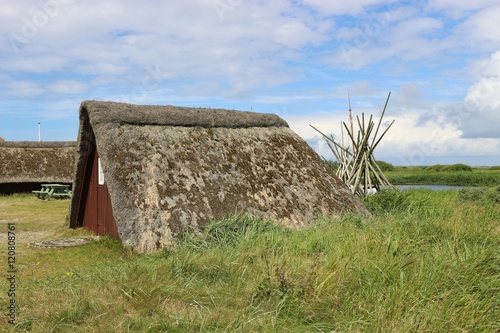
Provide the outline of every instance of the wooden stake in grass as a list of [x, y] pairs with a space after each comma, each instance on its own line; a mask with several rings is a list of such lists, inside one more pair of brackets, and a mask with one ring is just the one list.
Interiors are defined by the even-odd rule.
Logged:
[[[328, 136], [310, 124], [310, 126], [324, 137], [328, 146], [336, 158], [339, 164], [336, 175], [348, 185], [352, 192], [359, 196], [365, 196], [376, 191], [380, 191], [381, 187], [392, 188], [392, 186], [383, 173], [374, 156], [374, 151], [394, 122], [394, 119], [379, 137], [378, 134], [385, 114], [391, 93], [389, 92], [380, 118], [375, 129], [375, 123], [373, 120], [373, 115], [370, 115], [367, 121], [363, 112], [361, 117], [356, 116], [358, 127], [358, 132], [354, 131], [352, 112], [350, 100], [350, 96], [348, 96], [350, 127], [344, 122], [341, 123], [342, 143], [337, 142], [332, 136]], [[345, 128], [350, 142], [352, 142], [352, 150], [344, 146], [343, 135]]]

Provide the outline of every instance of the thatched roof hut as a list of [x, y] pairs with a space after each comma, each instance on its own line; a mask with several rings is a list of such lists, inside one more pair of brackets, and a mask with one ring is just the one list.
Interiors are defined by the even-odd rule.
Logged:
[[76, 142], [15, 142], [5, 141], [0, 143], [0, 184], [13, 188], [15, 183], [19, 188], [23, 188], [23, 184], [58, 183], [64, 183], [71, 184], [73, 180], [76, 148]]
[[175, 236], [186, 231], [198, 231], [211, 221], [237, 214], [251, 213], [293, 227], [301, 227], [311, 222], [317, 215], [338, 214], [345, 210], [369, 214], [364, 207], [342, 182], [334, 176], [317, 154], [276, 115], [216, 109], [200, 109], [170, 106], [140, 106], [111, 102], [86, 101], [81, 104], [76, 167], [70, 221], [72, 227], [86, 226], [98, 233], [109, 233], [140, 252], [149, 252], [173, 245]]

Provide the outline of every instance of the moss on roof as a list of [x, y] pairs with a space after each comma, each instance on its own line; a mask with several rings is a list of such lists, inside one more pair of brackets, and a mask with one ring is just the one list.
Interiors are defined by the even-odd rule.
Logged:
[[296, 228], [311, 224], [318, 215], [337, 215], [345, 211], [355, 211], [369, 216], [368, 211], [340, 180], [334, 176], [322, 160], [307, 143], [290, 129], [284, 120], [275, 115], [216, 109], [194, 109], [170, 106], [140, 106], [110, 102], [86, 102], [80, 106], [80, 124], [74, 192], [70, 222], [73, 227], [81, 225], [76, 211], [83, 186], [83, 173], [89, 145], [94, 139], [100, 156], [118, 230], [122, 241], [141, 252], [149, 252], [174, 245], [176, 236], [187, 231], [197, 232], [213, 219], [220, 219], [237, 214], [252, 214]]
[[75, 157], [76, 153], [76, 142], [31, 142], [27, 141], [19, 142], [6, 142], [0, 142], [0, 183], [30, 183], [47, 182], [70, 183], [73, 181]]

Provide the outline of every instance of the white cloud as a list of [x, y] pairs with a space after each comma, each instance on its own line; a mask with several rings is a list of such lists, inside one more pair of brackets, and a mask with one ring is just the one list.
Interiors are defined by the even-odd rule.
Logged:
[[413, 17], [401, 21], [397, 15], [397, 9], [381, 17], [367, 18], [366, 24], [350, 28], [344, 28], [341, 32], [343, 38], [337, 50], [338, 52], [329, 58], [328, 62], [338, 67], [357, 70], [375, 64], [392, 59], [398, 62], [420, 60], [430, 57], [437, 57], [442, 51], [447, 49], [449, 41], [433, 37], [440, 32], [444, 23], [435, 18], [423, 17]]
[[[340, 120], [347, 120], [347, 114], [322, 113], [331, 109], [347, 111], [347, 93], [351, 95], [355, 113], [379, 114], [388, 91], [393, 92], [386, 118], [397, 120], [380, 149], [382, 155], [409, 156], [423, 147], [427, 155], [448, 154], [497, 153], [499, 132], [495, 127], [500, 121], [500, 58], [500, 35], [495, 26], [500, 13], [498, 1], [483, 0], [473, 1], [431, 0], [427, 2], [400, 2], [389, 0], [354, 0], [345, 2], [321, 0], [285, 1], [258, 1], [200, 0], [142, 3], [130, 0], [106, 1], [32, 0], [0, 3], [0, 53], [1, 103], [18, 112], [34, 113], [32, 105], [25, 103], [25, 99], [36, 100], [47, 118], [52, 111], [55, 119], [71, 119], [81, 100], [91, 97], [137, 103], [174, 103], [193, 106], [229, 107], [267, 111], [277, 110], [299, 134], [324, 153], [327, 148], [309, 124], [316, 125], [326, 133], [339, 134]], [[54, 97], [64, 102], [54, 105]], [[446, 96], [435, 91], [447, 91]]]
[[4, 20], [9, 18], [14, 17], [19, 14], [19, 9], [18, 5], [14, 5], [14, 4], [7, 2], [3, 2], [1, 3], [0, 4], [0, 18], [1, 16]]
[[[379, 134], [388, 127], [391, 120], [396, 121], [388, 131], [375, 151], [375, 155], [378, 159], [387, 160], [398, 165], [427, 165], [436, 158], [442, 156], [456, 156], [464, 158], [471, 156], [488, 156], [500, 154], [500, 140], [491, 138], [468, 139], [462, 137], [461, 131], [452, 124], [443, 121], [444, 115], [439, 115], [425, 123], [419, 122], [420, 110], [407, 110], [406, 114], [394, 116], [386, 115]], [[348, 115], [312, 114], [300, 116], [290, 116], [286, 118], [291, 128], [308, 142], [318, 153], [326, 158], [333, 158], [333, 155], [321, 135], [308, 125], [311, 124], [327, 135], [332, 135], [339, 143], [341, 139], [341, 121], [348, 123]], [[344, 131], [345, 139], [345, 145], [348, 145], [348, 139]], [[365, 110], [367, 117], [371, 110]], [[378, 118], [374, 117], [374, 121], [378, 122]]]
[[78, 81], [72, 80], [58, 80], [48, 85], [47, 88], [50, 91], [59, 94], [75, 94], [85, 92], [87, 89], [87, 84]]
[[309, 125], [312, 125], [328, 136], [332, 135], [340, 137], [340, 126], [341, 122], [346, 120], [345, 116], [336, 114], [318, 113], [312, 113], [314, 114], [300, 115], [287, 115], [283, 117], [288, 123], [291, 129], [295, 131], [300, 136], [306, 140], [314, 139], [316, 137], [320, 137], [320, 134]]
[[324, 25], [313, 29], [302, 22], [295, 19], [290, 19], [277, 28], [275, 32], [275, 37], [277, 42], [284, 45], [289, 48], [296, 49], [304, 46], [310, 44], [317, 44], [326, 39], [325, 33], [328, 32], [328, 26]]
[[448, 15], [452, 15], [455, 17], [461, 17], [468, 14], [472, 11], [476, 11], [492, 5], [498, 5], [498, 0], [483, 0], [467, 1], [445, 0], [429, 0], [429, 7], [434, 10], [438, 10], [446, 12]]
[[500, 77], [496, 76], [490, 76], [488, 77], [482, 77], [479, 81], [475, 83], [469, 88], [465, 101], [466, 105], [470, 108], [476, 108], [476, 110], [481, 111], [487, 109], [497, 109], [500, 105], [500, 100], [498, 94], [500, 91]]
[[336, 89], [336, 94], [339, 96], [346, 97], [349, 93], [349, 95], [354, 97], [359, 96], [371, 96], [379, 92], [369, 81], [365, 80], [358, 80], [360, 81], [355, 81], [349, 84], [341, 86]]
[[69, 60], [62, 55], [50, 54], [46, 51], [44, 51], [39, 54], [22, 54], [5, 60], [4, 67], [6, 72], [31, 73], [44, 74], [59, 71], [65, 68], [70, 63]]
[[411, 82], [402, 84], [394, 93], [391, 102], [391, 108], [397, 110], [399, 113], [404, 112], [409, 108], [419, 108], [424, 110], [427, 108], [431, 107], [427, 97], [424, 89], [417, 82]]
[[[77, 123], [77, 118], [79, 106], [82, 101], [78, 99], [72, 98], [63, 98], [65, 97], [53, 101], [44, 108], [45, 109], [40, 110], [40, 114], [42, 121], [48, 121], [67, 120], [71, 123]], [[76, 133], [74, 135], [76, 138]]]
[[360, 12], [365, 11], [367, 6], [384, 5], [391, 3], [395, 1], [381, 0], [362, 0], [340, 1], [318, 0], [303, 0], [303, 4], [304, 3], [314, 8], [319, 11], [326, 13], [330, 15], [346, 15], [344, 14], [355, 15]]
[[[368, 66], [390, 60], [401, 65], [401, 60], [408, 61], [408, 68], [416, 61], [435, 63], [450, 59], [456, 61], [451, 54], [459, 54], [465, 50], [472, 53], [500, 48], [500, 30], [495, 28], [497, 19], [500, 15], [500, 6], [497, 1], [466, 2], [460, 1], [437, 1], [424, 8], [396, 3], [385, 11], [370, 15], [361, 15], [356, 26], [339, 26], [334, 37], [339, 40], [339, 45], [335, 54], [330, 54], [323, 59], [337, 67], [358, 70]], [[459, 22], [449, 11], [453, 10], [463, 13]], [[438, 15], [433, 15], [433, 10], [444, 10]]]
[[490, 59], [483, 62], [483, 66], [478, 69], [478, 80], [470, 86], [463, 102], [459, 104], [450, 105], [448, 109], [443, 111], [461, 130], [464, 138], [500, 138], [500, 130], [498, 126], [500, 123], [500, 50], [491, 55]]
[[0, 94], [0, 96], [8, 97], [10, 98], [14, 97], [27, 98], [31, 98], [39, 96], [46, 91], [37, 83], [32, 81], [26, 80], [21, 80], [19, 81], [11, 81], [3, 82], [2, 86], [2, 91]]
[[[250, 15], [253, 11], [246, 8], [259, 5], [241, 3], [226, 12], [221, 21], [211, 5], [201, 6], [176, 5], [146, 10], [123, 6], [107, 8], [99, 3], [92, 10], [93, 14], [87, 13], [91, 10], [81, 4], [77, 11], [78, 15], [77, 24], [72, 30], [82, 31], [82, 26], [87, 22], [82, 22], [81, 17], [93, 17], [97, 24], [92, 24], [85, 40], [70, 55], [75, 61], [79, 59], [78, 67], [83, 73], [92, 75], [126, 77], [127, 81], [140, 80], [144, 67], [160, 65], [168, 77], [196, 82], [197, 88], [214, 86], [210, 83], [215, 77], [218, 82], [225, 81], [223, 94], [236, 96], [241, 95], [257, 87], [273, 85], [289, 81], [293, 71], [284, 71], [283, 61], [297, 58], [296, 49], [322, 41], [328, 29], [328, 24], [314, 21], [306, 14], [291, 19], [281, 15], [282, 7], [270, 5], [264, 17], [257, 18]], [[106, 18], [108, 12], [115, 12], [119, 20]], [[107, 44], [106, 48], [101, 47], [103, 41]], [[213, 91], [209, 89], [206, 94], [212, 95]], [[90, 35], [96, 38], [88, 41]]]
[[498, 17], [500, 17], [500, 6], [497, 1], [496, 6], [492, 6], [481, 10], [466, 18], [466, 20], [457, 29], [458, 36], [464, 45], [477, 50], [481, 49], [486, 50], [491, 49], [491, 47], [495, 47], [500, 48], [500, 29], [493, 28], [498, 24]]

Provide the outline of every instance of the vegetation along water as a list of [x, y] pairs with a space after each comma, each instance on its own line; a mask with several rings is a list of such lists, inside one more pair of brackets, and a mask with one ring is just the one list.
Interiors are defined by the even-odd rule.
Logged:
[[396, 167], [384, 162], [380, 164], [385, 174], [391, 183], [396, 184], [424, 184], [447, 185], [472, 186], [481, 186], [500, 185], [500, 167], [471, 167], [464, 164], [442, 165], [406, 167]]

